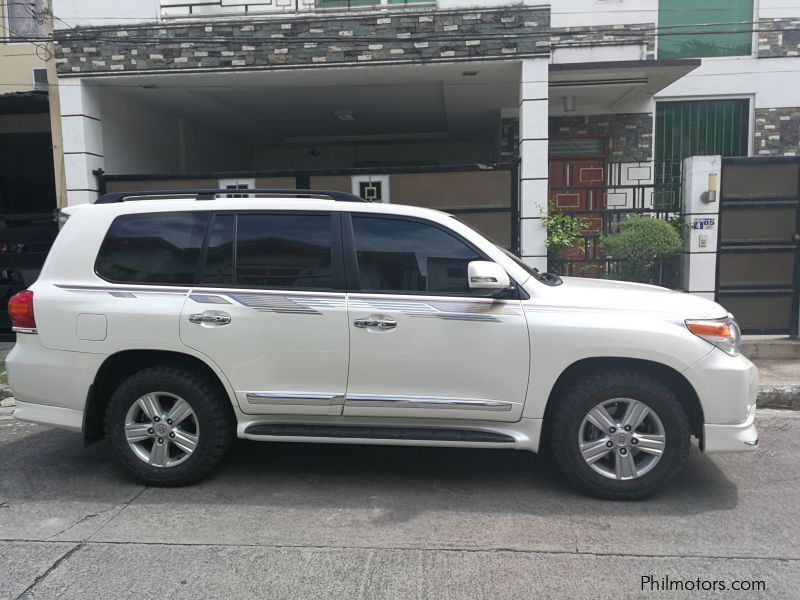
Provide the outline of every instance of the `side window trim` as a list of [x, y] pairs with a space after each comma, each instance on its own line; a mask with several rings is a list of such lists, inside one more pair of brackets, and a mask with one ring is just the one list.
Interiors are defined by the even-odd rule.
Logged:
[[[407, 291], [400, 293], [396, 291], [364, 291], [361, 285], [355, 241], [355, 236], [352, 221], [353, 216], [368, 218], [394, 220], [419, 223], [433, 227], [451, 236], [471, 250], [482, 260], [493, 261], [481, 250], [460, 235], [445, 226], [430, 220], [412, 216], [396, 215], [381, 213], [356, 213], [348, 212], [342, 214], [342, 226], [343, 244], [345, 252], [345, 265], [349, 292], [385, 295], [432, 296], [462, 298], [488, 298], [479, 294], [442, 292]], [[515, 290], [509, 290], [491, 298], [500, 299], [520, 299], [520, 286], [512, 280]]]
[[[344, 263], [344, 257], [340, 219], [337, 215], [338, 211], [320, 211], [282, 210], [278, 211], [264, 210], [212, 211], [202, 249], [198, 273], [195, 285], [211, 288], [258, 289], [301, 291], [343, 292], [347, 290]], [[330, 217], [331, 231], [331, 252], [332, 288], [268, 288], [264, 286], [241, 284], [237, 282], [238, 260], [239, 216], [248, 214], [289, 215], [293, 216], [312, 215], [326, 215]], [[224, 284], [202, 283], [200, 275], [205, 271], [210, 234], [216, 215], [233, 215], [234, 219], [233, 254], [233, 284]]]

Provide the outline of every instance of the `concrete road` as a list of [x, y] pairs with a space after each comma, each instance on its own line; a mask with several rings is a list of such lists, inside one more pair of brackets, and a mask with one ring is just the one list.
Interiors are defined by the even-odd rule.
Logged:
[[[576, 496], [545, 459], [523, 452], [239, 443], [222, 468], [204, 483], [185, 489], [150, 489], [130, 481], [110, 456], [107, 443], [84, 449], [79, 435], [16, 422], [4, 408], [0, 410], [0, 598], [92, 599], [97, 598], [325, 598], [436, 598], [797, 598], [800, 582], [800, 412], [759, 411], [762, 450], [753, 454], [706, 457], [694, 450], [686, 474], [664, 494], [644, 503], [619, 503]], [[662, 584], [665, 578], [707, 587], [716, 582], [717, 591], [661, 592], [640, 583], [645, 575]], [[764, 581], [765, 591], [732, 592], [730, 586], [739, 581]]]

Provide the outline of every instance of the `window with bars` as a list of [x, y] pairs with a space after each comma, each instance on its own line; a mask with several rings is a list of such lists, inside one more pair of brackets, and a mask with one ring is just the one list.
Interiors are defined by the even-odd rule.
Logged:
[[720, 99], [716, 100], [658, 102], [656, 109], [655, 158], [657, 163], [664, 161], [680, 161], [689, 156], [711, 155], [734, 156], [748, 156], [749, 134], [750, 101], [746, 99]]
[[750, 55], [752, 51], [754, 8], [754, 0], [705, 0], [701, 2], [694, 0], [659, 0], [659, 11], [658, 59], [671, 59], [734, 56]]

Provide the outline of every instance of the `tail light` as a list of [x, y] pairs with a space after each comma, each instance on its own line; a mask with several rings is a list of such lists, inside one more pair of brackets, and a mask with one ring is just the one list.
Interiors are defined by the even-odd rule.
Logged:
[[32, 333], [36, 333], [36, 324], [33, 307], [33, 292], [29, 290], [25, 290], [16, 294], [9, 300], [8, 307], [8, 313], [12, 323], [12, 330], [16, 332]]

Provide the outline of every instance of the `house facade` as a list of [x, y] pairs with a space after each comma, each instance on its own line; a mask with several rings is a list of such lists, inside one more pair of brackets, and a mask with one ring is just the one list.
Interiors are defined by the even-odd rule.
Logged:
[[54, 54], [60, 105], [68, 204], [91, 202], [103, 191], [192, 187], [308, 188], [353, 191], [376, 200], [429, 206], [451, 211], [541, 268], [548, 266], [543, 219], [551, 209], [673, 208], [682, 160], [693, 155], [800, 156], [800, 9], [782, 0], [554, 0], [550, 3], [490, 0], [131, 0], [117, 7], [98, 0], [53, 0]]

